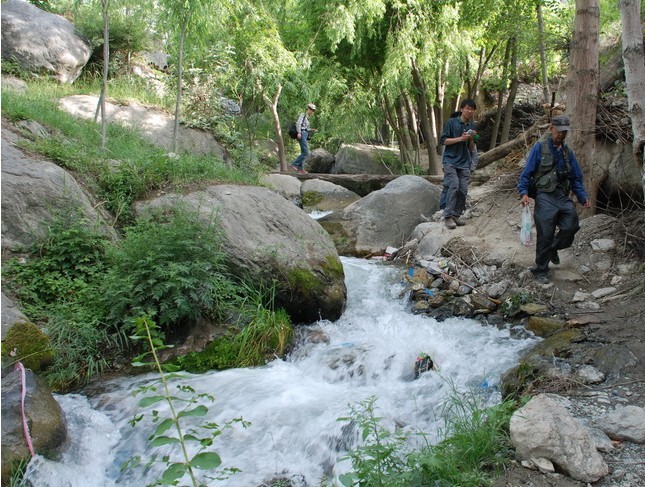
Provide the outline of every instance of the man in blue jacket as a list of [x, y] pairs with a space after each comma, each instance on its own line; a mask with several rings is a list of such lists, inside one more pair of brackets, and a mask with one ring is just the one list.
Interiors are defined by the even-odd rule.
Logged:
[[584, 208], [590, 208], [590, 202], [583, 185], [583, 175], [574, 153], [564, 142], [570, 128], [568, 116], [558, 115], [552, 118], [547, 136], [536, 142], [529, 152], [526, 164], [520, 176], [517, 188], [521, 197], [521, 203], [524, 207], [529, 204], [529, 198], [533, 198], [535, 202], [534, 217], [537, 235], [535, 266], [530, 269], [538, 282], [548, 283], [549, 261], [557, 266], [560, 262], [558, 251], [570, 247], [580, 226], [574, 203], [570, 196], [571, 191]]
[[466, 224], [460, 217], [465, 209], [468, 187], [470, 178], [471, 152], [476, 150], [474, 143], [475, 128], [473, 118], [476, 107], [474, 100], [466, 99], [460, 104], [461, 115], [448, 120], [440, 137], [440, 143], [445, 146], [443, 152], [442, 160], [444, 175], [444, 184], [447, 188], [446, 203], [444, 210], [444, 221], [447, 228], [452, 229]]

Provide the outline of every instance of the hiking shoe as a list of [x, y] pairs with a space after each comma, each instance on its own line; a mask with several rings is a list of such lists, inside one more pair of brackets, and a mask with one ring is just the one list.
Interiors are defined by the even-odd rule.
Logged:
[[560, 259], [557, 250], [556, 251], [555, 249], [551, 251], [550, 262], [554, 264], [555, 265], [559, 265], [560, 263]]
[[448, 217], [444, 219], [445, 226], [450, 229], [455, 229], [457, 225], [453, 219], [453, 218]]
[[533, 274], [535, 280], [539, 283], [542, 284], [548, 284], [549, 282], [548, 276], [548, 272], [545, 271], [536, 267], [532, 267], [528, 270]]
[[458, 217], [453, 217], [453, 219], [454, 223], [458, 226], [463, 226], [467, 223]]
[[292, 172], [298, 172], [298, 168], [295, 165], [291, 164], [290, 166], [289, 164], [288, 170]]
[[301, 174], [307, 174], [307, 171], [303, 169], [300, 169], [297, 171]]

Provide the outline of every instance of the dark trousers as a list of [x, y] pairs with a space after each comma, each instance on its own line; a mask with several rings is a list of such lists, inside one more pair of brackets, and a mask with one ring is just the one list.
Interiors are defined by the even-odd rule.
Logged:
[[470, 177], [470, 171], [469, 167], [463, 168], [457, 168], [448, 164], [443, 165], [444, 177], [444, 185], [447, 189], [444, 213], [444, 217], [459, 217], [465, 211], [468, 188]]
[[566, 196], [561, 190], [557, 189], [552, 193], [540, 193], [536, 196], [535, 203], [534, 217], [537, 235], [536, 254], [535, 263], [539, 272], [547, 272], [552, 252], [570, 247], [574, 240], [574, 236], [580, 228], [578, 216], [573, 201]]

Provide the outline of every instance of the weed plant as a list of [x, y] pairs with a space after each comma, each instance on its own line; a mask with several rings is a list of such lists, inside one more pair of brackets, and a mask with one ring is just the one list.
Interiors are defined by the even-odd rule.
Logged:
[[[420, 449], [410, 450], [409, 444], [410, 434], [395, 434], [383, 427], [381, 418], [376, 415], [375, 398], [370, 398], [351, 408], [350, 417], [338, 418], [360, 432], [361, 445], [349, 452], [346, 458], [352, 461], [353, 471], [340, 477], [343, 486], [404, 487], [425, 485], [442, 486], [479, 487], [489, 485], [496, 472], [512, 458], [508, 427], [511, 416], [516, 407], [515, 402], [507, 401], [492, 407], [485, 408], [481, 407], [481, 397], [474, 391], [459, 394], [454, 388], [445, 408], [445, 426], [440, 433], [441, 441], [433, 445], [426, 442]], [[425, 439], [426, 433], [417, 434]]]
[[[221, 425], [211, 422], [194, 423], [193, 419], [206, 417], [210, 409], [203, 403], [211, 403], [215, 400], [212, 395], [198, 393], [190, 386], [178, 383], [176, 393], [171, 392], [171, 382], [176, 383], [183, 378], [175, 365], [161, 365], [157, 352], [168, 347], [163, 343], [159, 328], [149, 316], [141, 315], [134, 320], [136, 334], [131, 339], [145, 342], [147, 351], [135, 358], [134, 366], [152, 366], [158, 375], [158, 381], [141, 387], [135, 394], [142, 394], [143, 398], [139, 402], [139, 406], [145, 409], [165, 403], [167, 413], [158, 406], [149, 413], [150, 420], [155, 427], [153, 433], [148, 439], [150, 447], [157, 449], [146, 461], [138, 455], [131, 459], [121, 468], [144, 467], [147, 471], [153, 464], [160, 464], [165, 468], [154, 485], [177, 485], [182, 478], [187, 477], [193, 487], [205, 485], [198, 475], [197, 470], [205, 471], [204, 478], [209, 481], [223, 479], [240, 470], [233, 468], [221, 468], [221, 459], [218, 453], [213, 450], [213, 440], [225, 430], [237, 423], [246, 428], [251, 424], [240, 418], [236, 418]], [[129, 422], [134, 426], [144, 419], [144, 414], [139, 414]]]

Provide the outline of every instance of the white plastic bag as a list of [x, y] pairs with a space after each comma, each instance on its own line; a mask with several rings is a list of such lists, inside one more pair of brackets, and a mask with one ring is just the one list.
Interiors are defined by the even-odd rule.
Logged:
[[529, 205], [526, 205], [523, 207], [520, 225], [520, 241], [523, 245], [528, 246], [532, 245], [534, 243], [533, 232], [533, 223]]

